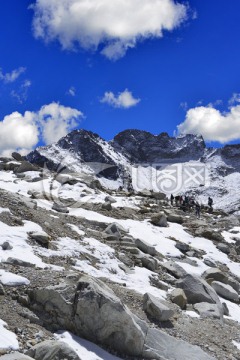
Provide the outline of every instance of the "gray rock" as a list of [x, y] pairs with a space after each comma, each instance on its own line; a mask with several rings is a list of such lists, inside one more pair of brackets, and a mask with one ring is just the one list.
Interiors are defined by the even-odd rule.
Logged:
[[175, 245], [175, 247], [181, 251], [181, 252], [185, 253], [189, 251], [190, 250], [190, 246], [187, 244], [179, 242], [178, 241]]
[[102, 207], [102, 209], [109, 211], [113, 210], [112, 209], [112, 206], [110, 202], [107, 202], [103, 203], [101, 207]]
[[29, 294], [30, 304], [36, 309], [46, 314], [44, 321], [55, 330], [64, 329], [68, 330], [91, 341], [109, 346], [116, 350], [123, 352], [126, 354], [136, 356], [140, 355], [144, 344], [144, 335], [140, 328], [136, 323], [132, 314], [128, 308], [122, 304], [118, 297], [102, 282], [89, 276], [83, 275], [77, 283], [75, 279], [68, 279], [63, 283], [57, 286], [52, 286], [31, 290]]
[[222, 296], [222, 297], [231, 301], [238, 301], [238, 294], [230, 285], [224, 284], [218, 281], [213, 281], [211, 284], [211, 285], [218, 295]]
[[112, 235], [118, 238], [118, 239], [120, 238], [128, 232], [126, 229], [125, 229], [120, 225], [116, 223], [111, 223], [113, 224], [108, 225], [104, 232], [105, 233], [109, 235]]
[[63, 205], [61, 205], [55, 202], [52, 207], [52, 209], [58, 212], [63, 213], [69, 213], [69, 211], [67, 207]]
[[112, 196], [108, 195], [105, 197], [105, 202], [110, 202], [112, 204], [117, 202]]
[[191, 360], [195, 359], [202, 360], [213, 360], [215, 359], [203, 351], [200, 347], [192, 345], [184, 341], [175, 338], [171, 336], [164, 332], [154, 328], [150, 328], [147, 333], [147, 334], [143, 351], [143, 359], [168, 360]]
[[1, 360], [34, 360], [33, 358], [18, 352], [13, 352], [15, 353], [12, 353], [1, 356], [0, 357]]
[[140, 252], [136, 257], [136, 258], [141, 260], [142, 266], [151, 271], [155, 271], [158, 267], [158, 262], [156, 258], [150, 256], [150, 255]]
[[155, 256], [157, 252], [156, 251], [155, 247], [150, 245], [146, 242], [142, 240], [138, 239], [135, 240], [135, 246], [136, 244], [137, 248], [143, 252], [152, 256]]
[[17, 161], [22, 161], [23, 159], [21, 155], [17, 152], [13, 152], [12, 155], [13, 159]]
[[222, 319], [223, 314], [223, 310], [221, 311], [219, 306], [216, 304], [211, 304], [207, 302], [200, 302], [202, 303], [197, 303], [193, 305], [193, 307], [202, 318], [204, 318], [208, 317], [218, 319]]
[[50, 237], [46, 232], [42, 231], [37, 231], [39, 232], [29, 232], [29, 237], [34, 240], [36, 241], [43, 246], [48, 247], [50, 239]]
[[173, 290], [170, 295], [170, 300], [174, 303], [178, 305], [181, 309], [185, 309], [187, 304], [187, 298], [183, 290], [179, 288], [177, 288]]
[[224, 243], [219, 243], [217, 246], [218, 249], [222, 252], [226, 254], [229, 254], [230, 253], [230, 249], [228, 245]]
[[208, 266], [211, 267], [216, 267], [216, 265], [215, 261], [209, 258], [204, 258], [203, 262]]
[[167, 217], [167, 221], [180, 224], [183, 224], [184, 220], [183, 216], [176, 214], [173, 213], [169, 210], [164, 210], [165, 214], [166, 212]]
[[26, 261], [15, 258], [9, 257], [5, 262], [5, 263], [10, 264], [15, 266], [28, 267], [33, 267], [31, 268], [35, 267], [35, 264], [30, 263]]
[[154, 214], [151, 218], [151, 223], [154, 225], [161, 227], [166, 227], [168, 226], [166, 214], [165, 216], [164, 212], [159, 212], [161, 213]]
[[229, 276], [228, 278], [227, 276], [226, 284], [230, 285], [238, 294], [240, 291], [240, 285], [239, 281], [235, 280], [233, 277]]
[[157, 200], [166, 200], [166, 194], [159, 192], [152, 192], [151, 194], [151, 198], [152, 197]]
[[224, 302], [222, 303], [223, 315], [228, 316], [229, 316], [229, 310], [226, 303]]
[[214, 303], [220, 305], [220, 302], [218, 297], [215, 291], [214, 290], [206, 281], [195, 275], [193, 275], [187, 274], [184, 278], [177, 281], [176, 283], [176, 287], [181, 288], [183, 289], [186, 295], [188, 302], [188, 303], [193, 304], [203, 302]]
[[5, 291], [3, 286], [0, 282], [0, 295], [5, 295]]
[[38, 344], [33, 347], [29, 350], [28, 350], [26, 354], [37, 360], [81, 360], [77, 353], [64, 342], [60, 341], [49, 340]]
[[39, 168], [36, 166], [32, 164], [27, 161], [23, 161], [19, 167], [15, 169], [16, 174], [17, 173], [21, 173], [31, 171], [39, 171]]
[[177, 264], [173, 261], [168, 261], [162, 264], [163, 269], [164, 268], [172, 275], [177, 278], [181, 278], [185, 276], [187, 273], [181, 266]]
[[205, 280], [210, 279], [210, 278], [215, 280], [216, 281], [224, 282], [224, 284], [227, 280], [227, 278], [226, 276], [220, 269], [216, 268], [209, 268], [211, 269], [207, 269], [202, 275], [202, 278]]
[[202, 237], [204, 237], [211, 240], [216, 240], [214, 241], [220, 242], [224, 241], [224, 237], [221, 234], [221, 233], [207, 228], [203, 226], [201, 226], [195, 230], [195, 236]]
[[5, 241], [1, 246], [3, 251], [4, 250], [12, 250], [13, 249], [12, 245], [10, 245], [8, 241]]
[[155, 319], [159, 321], [167, 321], [174, 315], [174, 311], [169, 308], [164, 304], [161, 301], [161, 300], [148, 293], [145, 293], [143, 299], [143, 308], [146, 313]]

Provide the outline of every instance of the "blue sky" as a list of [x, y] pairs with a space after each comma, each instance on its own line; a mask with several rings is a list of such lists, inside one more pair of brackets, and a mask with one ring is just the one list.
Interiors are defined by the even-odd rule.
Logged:
[[155, 134], [165, 131], [171, 135], [175, 132], [182, 133], [202, 133], [208, 142], [218, 143], [237, 142], [240, 137], [240, 49], [239, 45], [240, 27], [240, 0], [225, 1], [221, 0], [202, 1], [192, 0], [188, 2], [168, 0], [129, 0], [128, 8], [124, 9], [124, 0], [93, 0], [86, 12], [86, 0], [65, 0], [66, 7], [62, 7], [63, 0], [10, 0], [2, 2], [0, 16], [0, 152], [6, 153], [16, 148], [26, 152], [38, 144], [48, 143], [55, 141], [73, 128], [85, 128], [97, 133], [106, 139], [111, 139], [117, 133], [128, 128], [144, 129]]

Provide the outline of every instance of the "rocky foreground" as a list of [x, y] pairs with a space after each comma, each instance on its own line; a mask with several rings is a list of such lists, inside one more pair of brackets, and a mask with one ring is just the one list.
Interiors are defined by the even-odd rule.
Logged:
[[152, 359], [171, 360], [240, 359], [240, 311], [239, 304], [240, 282], [240, 217], [214, 209], [213, 213], [209, 213], [207, 208], [202, 210], [201, 218], [197, 219], [193, 211], [183, 212], [177, 207], [170, 205], [164, 194], [147, 191], [132, 194], [104, 189], [95, 178], [41, 172], [37, 165], [32, 165], [20, 158], [11, 159], [1, 158], [0, 187], [0, 342], [1, 360], [67, 360], [87, 359], [71, 345], [59, 331], [76, 335], [102, 347], [105, 355], [95, 355], [94, 359]]

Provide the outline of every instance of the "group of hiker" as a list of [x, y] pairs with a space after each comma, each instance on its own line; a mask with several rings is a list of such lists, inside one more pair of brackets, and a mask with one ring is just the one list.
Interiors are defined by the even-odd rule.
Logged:
[[[185, 212], [190, 210], [195, 209], [195, 214], [197, 218], [200, 218], [201, 208], [199, 201], [195, 200], [195, 199], [192, 195], [191, 197], [186, 195], [185, 196], [181, 195], [172, 196], [174, 195], [172, 193], [170, 197], [170, 202], [173, 207], [174, 203], [177, 206], [182, 210]], [[213, 199], [210, 197], [208, 197], [208, 202], [209, 212], [212, 212], [213, 210]]]

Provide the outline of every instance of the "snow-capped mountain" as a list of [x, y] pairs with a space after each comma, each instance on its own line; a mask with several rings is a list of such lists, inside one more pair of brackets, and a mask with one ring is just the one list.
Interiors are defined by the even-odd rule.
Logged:
[[112, 141], [106, 141], [95, 133], [83, 129], [71, 132], [56, 143], [43, 147], [39, 147], [26, 157], [29, 162], [42, 166], [46, 165], [51, 170], [59, 171], [59, 167], [66, 167], [66, 171], [91, 174], [98, 177], [104, 186], [115, 188], [120, 186], [127, 187], [126, 182], [131, 181], [134, 190], [152, 189], [164, 192], [168, 195], [172, 193], [191, 193], [199, 197], [200, 201], [205, 202], [207, 196], [212, 196], [219, 207], [231, 212], [238, 211], [238, 204], [240, 200], [237, 190], [240, 184], [240, 145], [227, 145], [222, 148], [207, 148], [202, 136], [189, 134], [175, 137], [170, 137], [166, 132], [156, 135], [140, 130], [126, 130], [116, 135]]

